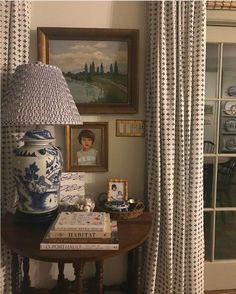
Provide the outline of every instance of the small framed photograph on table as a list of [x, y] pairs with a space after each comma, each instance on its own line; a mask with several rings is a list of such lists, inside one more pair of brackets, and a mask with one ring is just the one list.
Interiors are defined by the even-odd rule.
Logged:
[[128, 181], [124, 179], [109, 179], [108, 182], [108, 201], [126, 201], [128, 198]]

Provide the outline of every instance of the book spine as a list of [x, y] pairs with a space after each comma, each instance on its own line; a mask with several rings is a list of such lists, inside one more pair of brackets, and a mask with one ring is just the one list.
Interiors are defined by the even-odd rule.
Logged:
[[66, 230], [68, 231], [62, 230], [53, 230], [49, 232], [49, 237], [52, 238], [85, 238], [89, 239], [98, 238], [110, 238], [111, 236], [111, 232], [104, 233], [104, 232], [83, 231], [82, 232], [75, 230]]
[[60, 243], [40, 243], [40, 250], [119, 250], [119, 244], [74, 244], [68, 243], [64, 244]]
[[[41, 243], [50, 243], [67, 244], [73, 244], [77, 243], [82, 244], [101, 244], [112, 243], [112, 241], [113, 240], [117, 240], [117, 235], [115, 234], [110, 238], [89, 238], [91, 239], [81, 238], [44, 238]], [[117, 242], [113, 242], [114, 243], [119, 243]]]
[[74, 226], [70, 225], [55, 225], [55, 230], [62, 230], [67, 231], [74, 230], [78, 232], [85, 232], [85, 231], [89, 232], [93, 231], [94, 232], [103, 232], [104, 230], [104, 225], [103, 227], [89, 226], [91, 227], [87, 226], [83, 226], [85, 227], [80, 226], [80, 227], [77, 225]]

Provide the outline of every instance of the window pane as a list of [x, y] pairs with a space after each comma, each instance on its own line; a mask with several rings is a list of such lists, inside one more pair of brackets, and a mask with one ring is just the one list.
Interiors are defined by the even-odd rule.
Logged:
[[206, 98], [216, 98], [217, 96], [217, 82], [218, 62], [218, 44], [207, 44], [206, 49]]
[[212, 242], [212, 221], [213, 213], [211, 212], [205, 212], [204, 215], [204, 226], [205, 244], [205, 259], [210, 261], [211, 260], [212, 252], [211, 254]]
[[207, 208], [212, 207], [213, 203], [213, 199], [212, 195], [213, 189], [213, 177], [214, 165], [215, 159], [214, 159], [211, 157], [204, 156], [204, 168], [203, 172], [204, 178], [203, 176], [204, 184], [204, 207]]
[[236, 207], [236, 158], [224, 157], [220, 157], [219, 160], [218, 170], [217, 185], [217, 194], [216, 205], [219, 207]]
[[236, 257], [236, 212], [234, 211], [228, 211], [226, 212], [216, 212], [216, 230], [215, 251], [215, 259], [235, 259]]
[[215, 153], [216, 151], [215, 147], [216, 145], [216, 134], [217, 120], [217, 116], [218, 110], [217, 112], [218, 107], [217, 106], [217, 102], [212, 100], [208, 100], [205, 102], [204, 115], [204, 141], [211, 142], [211, 144], [204, 144], [204, 153]]
[[236, 45], [234, 44], [224, 44], [223, 49], [222, 71], [222, 96], [223, 98], [232, 97], [236, 97]]

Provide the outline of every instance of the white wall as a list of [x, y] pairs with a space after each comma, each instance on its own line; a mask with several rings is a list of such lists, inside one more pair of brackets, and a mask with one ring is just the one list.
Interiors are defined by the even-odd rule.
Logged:
[[[116, 137], [115, 123], [117, 119], [145, 119], [144, 90], [144, 77], [145, 75], [144, 66], [146, 43], [146, 10], [147, 2], [135, 1], [130, 2], [104, 1], [33, 1], [32, 4], [31, 29], [31, 43], [30, 58], [32, 62], [37, 61], [37, 42], [36, 31], [37, 27], [44, 27], [48, 26], [61, 27], [102, 28], [110, 28], [139, 29], [140, 33], [139, 50], [139, 80], [138, 84], [139, 92], [139, 113], [132, 115], [100, 115], [82, 116], [83, 121], [104, 121], [109, 122], [109, 168], [108, 172], [96, 173], [87, 173], [86, 178], [86, 192], [97, 197], [100, 192], [107, 191], [107, 178], [124, 178], [128, 179], [129, 187], [129, 196], [142, 199], [144, 197], [145, 161], [145, 145], [144, 138], [128, 138]], [[31, 273], [33, 285], [44, 287], [51, 285], [57, 277], [56, 265], [31, 260]], [[122, 256], [105, 261], [105, 283], [119, 283], [125, 279], [126, 267], [126, 256]], [[64, 127], [56, 127], [55, 131], [57, 143], [64, 150]], [[73, 269], [69, 264], [65, 271], [67, 278], [73, 278]], [[90, 276], [92, 269], [92, 265], [88, 265], [85, 271]]]

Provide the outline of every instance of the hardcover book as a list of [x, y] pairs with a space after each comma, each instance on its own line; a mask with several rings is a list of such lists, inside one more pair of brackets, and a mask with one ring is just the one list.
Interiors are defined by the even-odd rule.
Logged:
[[101, 212], [71, 212], [65, 211], [60, 213], [55, 221], [55, 222], [54, 226], [55, 230], [69, 230], [73, 229], [75, 230], [82, 231], [86, 230], [91, 231], [89, 230], [105, 232], [105, 223], [110, 220], [110, 215], [109, 213]]
[[119, 245], [118, 230], [117, 221], [112, 221], [112, 229], [111, 238], [97, 238], [93, 239], [81, 238], [51, 238], [49, 234], [49, 232], [48, 231], [40, 244], [40, 250], [117, 250], [119, 249]]
[[85, 229], [83, 230], [72, 229], [68, 230], [56, 230], [54, 224], [49, 228], [49, 237], [52, 238], [85, 238], [89, 239], [98, 238], [110, 238], [111, 236], [111, 223], [109, 218], [109, 221], [105, 221], [105, 227], [104, 231], [88, 230]]

